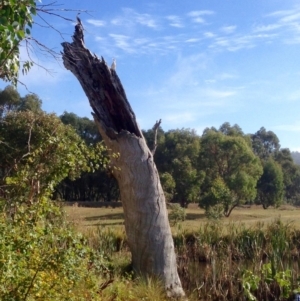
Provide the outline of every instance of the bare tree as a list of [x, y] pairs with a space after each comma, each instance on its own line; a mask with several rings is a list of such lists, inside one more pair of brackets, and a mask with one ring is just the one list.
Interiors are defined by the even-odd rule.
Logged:
[[111, 156], [111, 162], [116, 168], [114, 173], [119, 185], [124, 212], [125, 226], [128, 242], [132, 255], [132, 262], [134, 270], [140, 275], [158, 277], [164, 283], [167, 294], [172, 297], [182, 297], [184, 294], [178, 274], [173, 240], [169, 223], [164, 194], [160, 182], [159, 176], [153, 158], [153, 154], [149, 149], [137, 123], [135, 115], [128, 101], [120, 80], [114, 68], [109, 68], [103, 58], [100, 59], [86, 48], [83, 41], [83, 30], [81, 22], [76, 25], [72, 43], [63, 42], [63, 60], [65, 67], [73, 73], [79, 81], [88, 98], [93, 111], [93, 117], [106, 144], [111, 153], [116, 153], [120, 156]]

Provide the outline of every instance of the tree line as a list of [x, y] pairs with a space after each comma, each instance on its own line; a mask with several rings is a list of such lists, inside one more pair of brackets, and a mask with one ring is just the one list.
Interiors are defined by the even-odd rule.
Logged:
[[[297, 205], [300, 203], [300, 166], [296, 165], [289, 149], [280, 147], [280, 141], [274, 132], [267, 130], [263, 127], [253, 134], [245, 134], [239, 126], [226, 122], [217, 129], [213, 127], [205, 129], [201, 136], [191, 129], [180, 129], [165, 131], [159, 126], [157, 133], [157, 148], [155, 154], [155, 160], [167, 201], [179, 203], [185, 208], [191, 202], [197, 203], [210, 215], [223, 215], [228, 216], [235, 207], [245, 204], [257, 204], [267, 208], [271, 206], [278, 206], [284, 202]], [[36, 128], [32, 126], [34, 120], [39, 123], [39, 139], [48, 139], [46, 129], [54, 119], [75, 132], [80, 142], [91, 150], [100, 146], [102, 140], [94, 121], [84, 117], [80, 117], [73, 113], [65, 112], [59, 117], [47, 114], [42, 109], [42, 101], [36, 94], [29, 94], [23, 97], [11, 86], [7, 86], [0, 94], [0, 134], [1, 146], [0, 167], [2, 192], [5, 185], [5, 178], [14, 171], [15, 166], [28, 151], [28, 145], [29, 137]], [[113, 175], [115, 167], [105, 164], [105, 168], [91, 162], [93, 168], [84, 170], [78, 178], [68, 175], [55, 187], [54, 198], [69, 201], [103, 201], [107, 202], [119, 200], [119, 189]], [[148, 144], [153, 145], [155, 137], [155, 131], [151, 129], [143, 132]], [[18, 150], [18, 157], [7, 150], [11, 149]], [[107, 152], [103, 149], [103, 156]]]

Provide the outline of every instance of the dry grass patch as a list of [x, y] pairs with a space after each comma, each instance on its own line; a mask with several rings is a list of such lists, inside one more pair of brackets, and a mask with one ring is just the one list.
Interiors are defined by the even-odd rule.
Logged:
[[[235, 208], [229, 218], [222, 218], [222, 222], [226, 224], [229, 223], [243, 223], [249, 226], [254, 226], [257, 222], [261, 222], [268, 224], [276, 219], [280, 218], [283, 223], [293, 223], [296, 228], [300, 229], [300, 209], [289, 205], [284, 205], [277, 209], [274, 208], [264, 209], [260, 206], [243, 207]], [[79, 230], [83, 230], [87, 227], [108, 226], [116, 228], [123, 229], [124, 225], [124, 216], [122, 208], [91, 208], [66, 206], [65, 209], [68, 220], [74, 223]], [[208, 221], [208, 220], [205, 216], [203, 209], [198, 208], [197, 204], [191, 204], [186, 210], [186, 220], [182, 222], [181, 227], [190, 231], [197, 230], [202, 225]]]

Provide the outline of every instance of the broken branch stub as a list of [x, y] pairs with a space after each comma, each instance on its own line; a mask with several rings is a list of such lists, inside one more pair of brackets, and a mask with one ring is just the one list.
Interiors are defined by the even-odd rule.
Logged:
[[135, 115], [128, 101], [124, 90], [120, 80], [115, 70], [110, 69], [103, 58], [99, 59], [96, 55], [91, 53], [84, 45], [83, 40], [83, 33], [80, 24], [76, 24], [75, 33], [71, 44], [66, 42], [62, 43], [63, 49], [63, 58], [64, 66], [74, 74], [82, 86], [89, 100], [91, 106], [95, 114], [93, 114], [106, 130], [106, 134], [112, 139], [113, 132], [118, 133], [124, 130], [136, 135], [138, 137], [143, 137], [137, 124]]

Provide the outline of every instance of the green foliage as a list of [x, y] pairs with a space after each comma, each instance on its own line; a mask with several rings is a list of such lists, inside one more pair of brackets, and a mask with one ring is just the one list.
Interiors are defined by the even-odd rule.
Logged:
[[[102, 168], [92, 173], [88, 172], [83, 173], [80, 178], [72, 181], [68, 178], [61, 182], [59, 186], [56, 189], [56, 195], [67, 201], [72, 201], [76, 200], [83, 201], [97, 201], [102, 200], [108, 202], [120, 200], [118, 199], [120, 194], [117, 182], [113, 176], [114, 167], [109, 167], [109, 170]], [[73, 113], [64, 112], [60, 117], [62, 122], [73, 127], [78, 135], [85, 141], [87, 145], [94, 145], [102, 141], [99, 131], [94, 121], [84, 117], [80, 117]], [[105, 157], [108, 158], [107, 152], [104, 153]]]
[[[255, 296], [261, 296], [261, 291], [266, 290], [270, 292], [276, 287], [280, 288], [279, 289], [279, 295], [277, 300], [282, 300], [285, 298], [289, 298], [291, 294], [293, 285], [292, 273], [290, 269], [287, 269], [283, 271], [276, 271], [271, 263], [266, 263], [262, 265], [262, 266], [260, 275], [256, 275], [251, 271], [248, 270], [244, 271], [242, 278], [242, 285], [244, 290], [244, 294], [252, 301], [260, 300], [262, 299]], [[263, 293], [264, 297], [266, 295]]]
[[206, 217], [210, 220], [218, 220], [222, 217], [224, 216], [224, 210], [223, 205], [219, 204], [213, 205], [215, 206], [210, 205], [206, 208], [205, 213]]
[[167, 172], [160, 174], [160, 178], [161, 184], [163, 188], [166, 200], [166, 202], [169, 202], [173, 200], [175, 192], [176, 184], [176, 183], [171, 174]]
[[19, 52], [20, 42], [30, 36], [33, 22], [33, 18], [36, 14], [36, 1], [32, 0], [6, 0], [1, 2], [0, 7], [0, 78], [4, 80], [9, 81], [16, 85], [20, 67], [23, 73], [27, 73], [32, 65], [32, 62], [28, 61], [21, 63], [19, 57]]
[[66, 126], [53, 114], [48, 114], [42, 113], [36, 114], [29, 111], [23, 112], [13, 112], [6, 115], [0, 122], [0, 138], [2, 142], [0, 145], [1, 171], [2, 179], [0, 183], [0, 189], [2, 185], [2, 193], [7, 200], [19, 202], [27, 202], [31, 203], [35, 197], [42, 195], [50, 196], [56, 185], [66, 177], [75, 178], [79, 176], [84, 171], [92, 171], [96, 169], [101, 165], [106, 164], [106, 158], [103, 156], [104, 148], [100, 143], [90, 148], [85, 144], [70, 126]]
[[242, 136], [228, 136], [212, 130], [207, 130], [202, 137], [200, 156], [200, 167], [205, 173], [205, 179], [201, 187], [202, 195], [199, 205], [207, 210], [210, 206], [214, 206], [218, 204], [223, 206], [223, 212], [225, 216], [229, 216], [232, 210], [237, 206], [254, 199], [256, 195], [256, 187], [257, 181], [262, 173], [262, 168], [259, 159], [253, 153], [247, 141]]
[[180, 222], [184, 221], [186, 217], [186, 212], [185, 208], [182, 207], [178, 204], [170, 204], [171, 208], [169, 215], [169, 220], [172, 225], [175, 225], [179, 223]]
[[36, 113], [42, 112], [41, 105], [42, 107], [42, 102], [39, 97], [35, 94], [28, 94], [23, 97], [21, 97], [17, 90], [12, 86], [6, 86], [4, 90], [0, 92], [0, 118], [2, 118], [8, 113], [14, 111], [24, 111], [29, 110]]
[[274, 156], [274, 160], [278, 163], [279, 163], [282, 169], [283, 173], [283, 180], [284, 184], [285, 196], [286, 200], [292, 203], [295, 203], [300, 200], [300, 167], [294, 163], [291, 153], [289, 149], [281, 149], [281, 150], [277, 152]]
[[82, 236], [75, 234], [64, 221], [61, 209], [52, 202], [50, 198], [56, 185], [66, 177], [74, 178], [79, 177], [83, 171], [92, 171], [107, 163], [103, 154], [104, 148], [100, 143], [89, 148], [70, 126], [66, 126], [54, 114], [26, 111], [11, 111], [4, 115], [0, 120], [0, 233], [0, 300], [98, 300], [96, 274], [92, 267], [103, 269], [104, 262], [103, 258], [90, 250]]
[[[158, 147], [155, 154], [155, 161], [163, 182], [163, 187], [168, 194], [168, 198], [170, 201], [179, 203], [183, 206], [187, 206], [188, 203], [198, 201], [200, 185], [203, 178], [203, 175], [201, 171], [198, 167], [198, 158], [200, 147], [200, 138], [194, 130], [186, 129], [171, 130], [165, 133], [160, 135]], [[175, 187], [173, 190], [173, 185], [172, 181], [175, 182]]]
[[280, 165], [270, 158], [265, 164], [264, 162], [263, 173], [257, 184], [257, 190], [258, 192], [256, 202], [258, 204], [262, 204], [265, 209], [270, 206], [278, 207], [282, 203], [283, 199], [284, 185], [283, 173]]
[[60, 116], [61, 121], [66, 125], [70, 125], [75, 129], [77, 134], [89, 145], [90, 144], [94, 144], [98, 142], [102, 141], [99, 131], [96, 124], [93, 120], [91, 120], [86, 117], [80, 117], [73, 113], [65, 112]]
[[74, 233], [64, 221], [60, 208], [44, 197], [30, 206], [22, 205], [17, 218], [12, 219], [4, 211], [5, 203], [1, 201], [0, 227], [0, 299], [4, 301], [21, 300], [97, 300], [97, 283], [94, 271], [88, 267], [93, 265], [95, 258], [92, 252], [86, 245], [84, 238], [80, 235]]
[[270, 156], [274, 154], [278, 151], [280, 147], [279, 140], [275, 133], [271, 131], [267, 131], [263, 126], [261, 129], [251, 136], [252, 143], [252, 147], [255, 154], [263, 161], [267, 160]]

